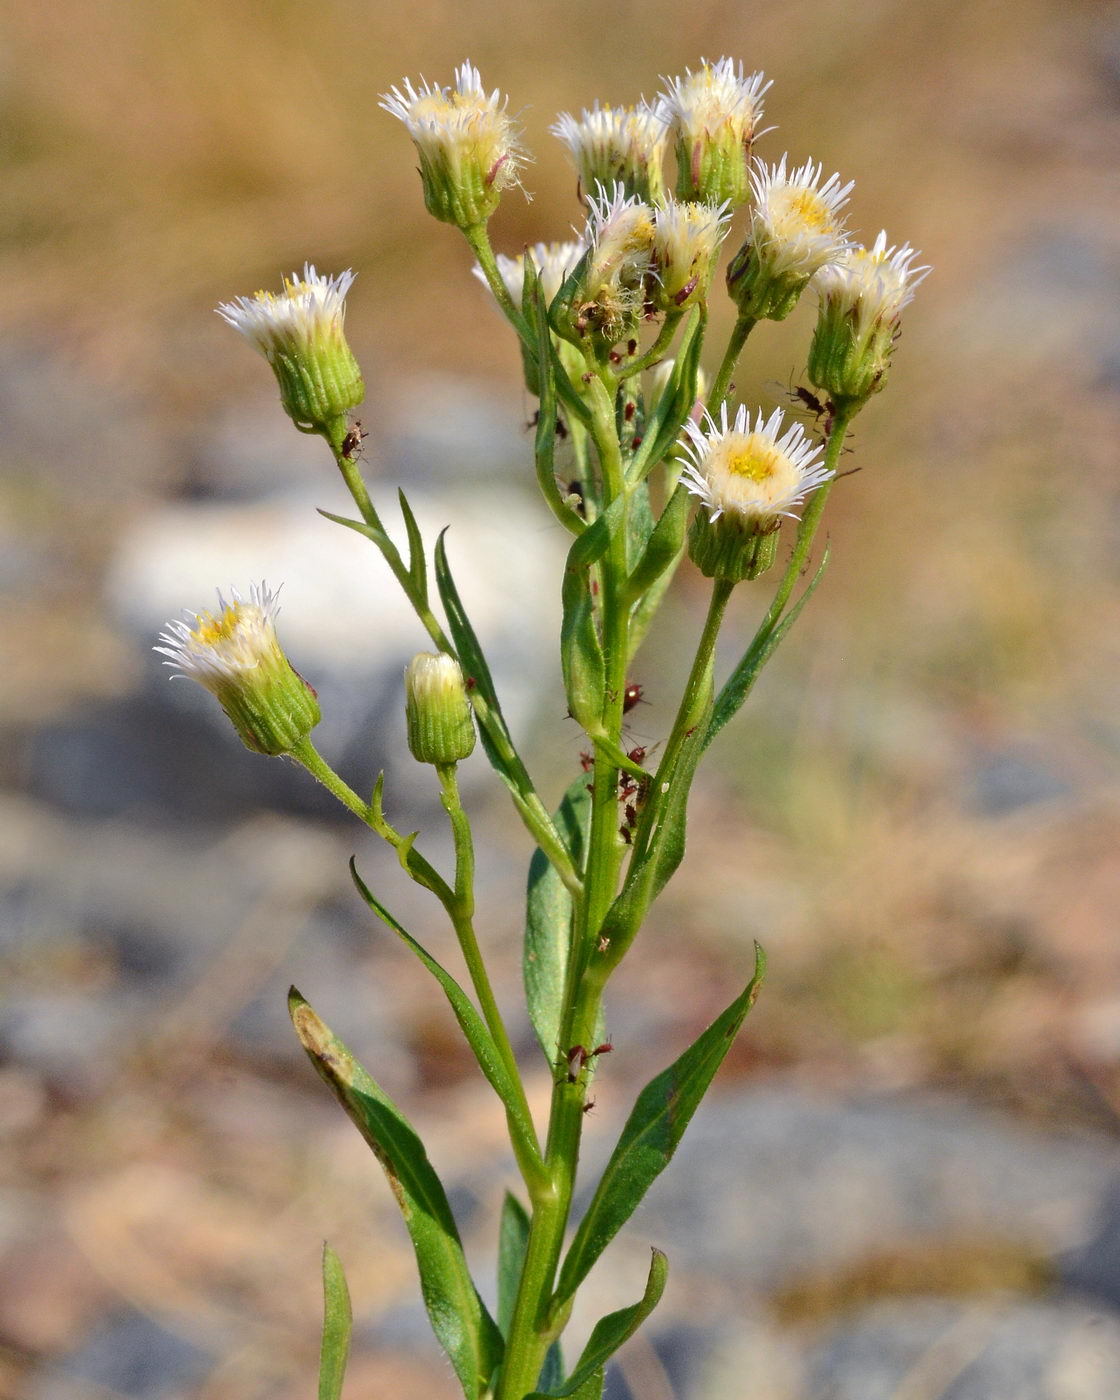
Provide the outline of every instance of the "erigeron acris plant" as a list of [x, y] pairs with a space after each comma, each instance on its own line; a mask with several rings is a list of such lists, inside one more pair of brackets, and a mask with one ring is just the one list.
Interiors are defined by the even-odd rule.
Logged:
[[[416, 143], [427, 209], [465, 234], [483, 280], [519, 342], [527, 388], [538, 402], [534, 466], [545, 504], [572, 538], [562, 579], [561, 661], [568, 712], [586, 734], [581, 762], [559, 804], [539, 793], [508, 729], [483, 650], [457, 591], [441, 536], [432, 552], [400, 491], [406, 550], [393, 541], [360, 473], [363, 431], [352, 417], [365, 392], [342, 326], [352, 272], [325, 278], [309, 265], [276, 292], [240, 298], [218, 309], [270, 362], [293, 425], [325, 439], [357, 507], [358, 519], [329, 517], [373, 542], [411, 604], [431, 647], [407, 663], [407, 742], [418, 763], [433, 768], [454, 838], [455, 871], [443, 875], [386, 816], [381, 776], [367, 801], [332, 769], [310, 740], [320, 716], [314, 690], [289, 664], [275, 635], [276, 596], [264, 585], [169, 627], [160, 641], [171, 666], [213, 692], [250, 749], [295, 759], [397, 853], [404, 871], [438, 899], [456, 933], [474, 997], [412, 937], [350, 867], [359, 895], [434, 975], [504, 1112], [522, 1187], [507, 1193], [501, 1219], [496, 1317], [477, 1291], [444, 1188], [407, 1118], [294, 989], [289, 1011], [304, 1048], [387, 1172], [412, 1238], [427, 1312], [468, 1400], [601, 1396], [606, 1362], [655, 1307], [666, 1284], [667, 1259], [655, 1249], [642, 1299], [601, 1320], [577, 1358], [564, 1360], [560, 1344], [579, 1286], [670, 1159], [756, 996], [763, 970], [761, 949], [745, 989], [688, 1050], [643, 1089], [574, 1234], [570, 1217], [591, 1080], [612, 1048], [602, 1031], [604, 991], [684, 852], [688, 795], [701, 755], [738, 710], [823, 575], [827, 550], [797, 596], [853, 417], [885, 386], [901, 312], [925, 273], [909, 246], [857, 245], [844, 219], [851, 187], [813, 163], [764, 165], [752, 156], [769, 84], [725, 58], [669, 81], [655, 103], [561, 115], [553, 129], [573, 156], [587, 213], [580, 240], [536, 245], [515, 258], [493, 252], [486, 227], [505, 189], [520, 182], [523, 157], [505, 99], [464, 63], [450, 87], [405, 83], [382, 100]], [[457, 764], [474, 750], [476, 732], [537, 848], [530, 865], [524, 963], [527, 1010], [554, 1083], [547, 1126], [535, 1122], [475, 924], [473, 831], [457, 790]], [[711, 582], [709, 606], [673, 723], [656, 747], [631, 747], [623, 718], [640, 694], [630, 667], [684, 556]], [[740, 351], [759, 322], [784, 319], [808, 289], [820, 304], [808, 358], [808, 381], [791, 398], [815, 409], [811, 421], [728, 404]], [[778, 585], [738, 662], [717, 687], [714, 649], [733, 589], [774, 570]], [[321, 1399], [338, 1400], [349, 1346], [350, 1304], [338, 1256], [326, 1250]], [[707, 392], [702, 362], [714, 269], [737, 215], [745, 228], [725, 279], [739, 314]], [[676, 197], [667, 193], [662, 160], [671, 146], [677, 161]]]

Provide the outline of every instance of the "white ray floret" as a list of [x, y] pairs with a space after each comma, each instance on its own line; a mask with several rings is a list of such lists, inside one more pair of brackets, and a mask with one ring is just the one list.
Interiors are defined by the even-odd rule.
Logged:
[[816, 272], [813, 282], [822, 302], [852, 312], [861, 326], [869, 328], [877, 323], [894, 321], [913, 297], [917, 287], [929, 273], [931, 267], [913, 265], [920, 254], [908, 244], [888, 247], [886, 231], [881, 231], [870, 249], [860, 246], [849, 247], [838, 259]]
[[305, 263], [302, 274], [295, 273], [285, 280], [280, 294], [262, 290], [250, 296], [242, 296], [218, 306], [217, 313], [268, 359], [277, 351], [296, 353], [321, 346], [328, 339], [341, 336], [345, 313], [345, 298], [357, 274], [349, 269], [332, 277], [319, 274], [313, 264]]
[[658, 278], [657, 299], [665, 308], [680, 308], [704, 297], [714, 263], [731, 218], [730, 205], [726, 202], [718, 206], [700, 203], [671, 200], [653, 210], [654, 229], [650, 256]]
[[823, 166], [810, 160], [787, 173], [787, 154], [771, 167], [756, 161], [750, 177], [753, 196], [751, 241], [756, 259], [766, 264], [770, 276], [779, 277], [789, 274], [807, 278], [842, 255], [853, 243], [844, 228], [843, 213], [855, 181], [842, 184], [838, 172], [822, 182]]
[[644, 102], [636, 107], [614, 107], [596, 102], [592, 110], [584, 109], [578, 118], [567, 112], [560, 114], [549, 131], [567, 146], [586, 193], [593, 196], [599, 186], [610, 187], [616, 179], [622, 181], [630, 192], [644, 199], [658, 199], [663, 191], [661, 166], [667, 141], [667, 123], [659, 103], [651, 106]]
[[275, 619], [279, 611], [278, 590], [274, 593], [263, 582], [251, 586], [247, 601], [233, 588], [228, 601], [219, 591], [216, 612], [185, 612], [183, 620], [172, 620], [160, 635], [161, 645], [153, 649], [169, 658], [162, 663], [174, 669], [172, 679], [187, 677], [195, 680], [216, 694], [232, 684], [242, 683], [261, 671], [286, 663], [275, 632]]
[[680, 479], [701, 502], [713, 522], [725, 513], [747, 520], [766, 522], [782, 516], [796, 516], [795, 507], [833, 475], [823, 464], [824, 446], [811, 441], [801, 424], [795, 422], [782, 433], [783, 411], [776, 408], [766, 420], [761, 409], [752, 428], [748, 408], [741, 405], [730, 422], [726, 403], [722, 405], [718, 422], [706, 413], [702, 424], [685, 422], [680, 459], [684, 464]]
[[763, 99], [771, 84], [760, 71], [747, 75], [741, 61], [737, 64], [729, 57], [724, 57], [713, 64], [704, 59], [696, 71], [687, 68], [684, 76], [663, 79], [667, 86], [660, 99], [660, 109], [664, 118], [678, 134], [696, 140], [721, 128], [731, 127], [748, 140], [754, 136], [763, 113]]

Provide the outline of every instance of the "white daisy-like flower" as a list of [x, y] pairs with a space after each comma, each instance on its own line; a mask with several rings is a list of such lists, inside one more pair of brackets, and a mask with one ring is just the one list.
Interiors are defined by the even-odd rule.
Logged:
[[819, 270], [812, 281], [823, 303], [832, 302], [852, 313], [859, 322], [869, 324], [883, 320], [896, 321], [901, 310], [913, 299], [916, 289], [932, 269], [927, 266], [913, 266], [920, 254], [908, 244], [888, 247], [886, 231], [881, 231], [870, 249], [860, 246], [849, 247], [841, 256]]
[[250, 588], [247, 601], [234, 589], [228, 601], [219, 591], [216, 612], [184, 613], [185, 620], [170, 621], [154, 649], [168, 659], [163, 663], [173, 669], [172, 679], [190, 677], [216, 696], [246, 745], [258, 752], [274, 754], [287, 753], [319, 723], [320, 713], [314, 691], [292, 668], [276, 636], [277, 595], [263, 582]]
[[[530, 246], [528, 253], [537, 269], [546, 305], [553, 300], [567, 277], [575, 267], [585, 250], [583, 243], [570, 241], [546, 243], [540, 242]], [[509, 256], [497, 253], [496, 261], [500, 275], [515, 305], [521, 306], [524, 285], [525, 255]], [[477, 264], [472, 271], [483, 284], [487, 285], [484, 271]]]
[[821, 268], [835, 260], [852, 245], [845, 230], [842, 212], [854, 187], [854, 180], [843, 184], [837, 172], [822, 183], [823, 166], [810, 160], [787, 174], [785, 155], [772, 167], [756, 161], [750, 177], [754, 203], [751, 213], [751, 239], [757, 259], [767, 264], [772, 277], [792, 274], [807, 279]]
[[683, 77], [665, 78], [667, 88], [660, 98], [660, 108], [674, 139], [678, 164], [678, 197], [720, 205], [727, 200], [736, 208], [749, 198], [750, 153], [763, 113], [763, 98], [771, 85], [760, 71], [747, 75], [742, 64], [725, 57], [712, 64], [704, 60], [695, 72], [688, 68]]
[[908, 245], [888, 246], [886, 233], [881, 231], [871, 248], [853, 247], [817, 272], [811, 282], [819, 294], [818, 321], [810, 348], [808, 368], [811, 380], [835, 402], [847, 401], [857, 407], [884, 387], [902, 310], [931, 268], [915, 265], [919, 254]]
[[717, 255], [731, 218], [730, 207], [727, 203], [717, 207], [707, 204], [671, 200], [653, 210], [654, 229], [651, 247], [651, 262], [654, 272], [651, 300], [661, 310], [682, 310], [705, 298]]
[[344, 334], [345, 298], [356, 276], [351, 269], [332, 277], [319, 274], [311, 263], [305, 263], [303, 272], [284, 279], [282, 292], [261, 291], [217, 306], [217, 313], [267, 359], [278, 379], [284, 408], [299, 426], [325, 429], [336, 423], [361, 402], [365, 392], [360, 370]]
[[456, 68], [454, 85], [444, 88], [421, 80], [415, 88], [409, 79], [382, 96], [379, 106], [405, 123], [420, 157], [426, 204], [432, 215], [465, 229], [485, 223], [496, 208], [503, 188], [519, 183], [520, 168], [525, 158], [507, 110], [509, 100], [497, 89], [487, 94], [477, 69], [469, 61]]
[[650, 203], [657, 203], [664, 195], [662, 164], [667, 140], [666, 119], [658, 106], [614, 107], [596, 102], [591, 110], [584, 109], [578, 119], [568, 113], [561, 113], [549, 130], [568, 147], [585, 193], [592, 196], [599, 186], [608, 191], [619, 181], [628, 194]]
[[651, 207], [635, 196], [628, 196], [622, 184], [616, 182], [611, 192], [601, 189], [589, 202], [589, 213], [584, 237], [591, 253], [573, 309], [573, 326], [578, 337], [592, 331], [614, 343], [633, 330], [645, 303], [647, 278], [650, 272], [650, 253], [654, 232], [654, 213]]
[[783, 413], [778, 408], [765, 420], [761, 409], [752, 428], [748, 409], [740, 404], [733, 421], [729, 421], [726, 402], [721, 406], [719, 422], [706, 413], [702, 424], [686, 421], [680, 459], [684, 464], [680, 478], [690, 492], [699, 499], [712, 522], [724, 515], [764, 526], [784, 516], [796, 516], [795, 507], [833, 475], [822, 463], [824, 447], [811, 441], [800, 423], [794, 423], [782, 433]]

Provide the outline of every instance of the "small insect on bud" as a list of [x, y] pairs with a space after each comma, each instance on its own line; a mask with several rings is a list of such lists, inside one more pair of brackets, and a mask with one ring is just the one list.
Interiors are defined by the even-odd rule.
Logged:
[[884, 386], [902, 311], [930, 269], [912, 266], [919, 254], [909, 246], [887, 247], [886, 233], [881, 231], [872, 248], [856, 247], [848, 250], [840, 259], [820, 269], [812, 281], [819, 297], [819, 315], [809, 354], [809, 374], [814, 385], [823, 390], [838, 407], [858, 408]]
[[591, 197], [620, 183], [626, 195], [651, 204], [659, 203], [664, 197], [662, 166], [667, 136], [665, 118], [659, 108], [642, 104], [637, 107], [600, 106], [597, 100], [592, 110], [583, 110], [578, 119], [567, 113], [560, 114], [550, 131], [568, 147], [585, 196]]
[[170, 659], [163, 663], [175, 669], [172, 678], [189, 677], [214, 694], [247, 747], [261, 754], [278, 755], [291, 753], [322, 718], [315, 692], [289, 663], [277, 639], [273, 623], [278, 611], [276, 596], [263, 584], [253, 586], [246, 602], [234, 590], [228, 603], [219, 592], [216, 613], [186, 613], [187, 621], [171, 621], [154, 649]]
[[559, 335], [576, 343], [591, 335], [603, 353], [636, 331], [646, 302], [646, 283], [650, 268], [650, 253], [654, 232], [654, 214], [650, 206], [626, 194], [622, 185], [616, 183], [610, 193], [600, 187], [598, 197], [591, 198], [585, 241], [589, 250], [571, 281], [576, 283], [552, 307], [552, 322]]
[[750, 165], [752, 145], [762, 116], [762, 99], [770, 85], [760, 71], [746, 76], [742, 66], [726, 56], [713, 65], [703, 61], [698, 71], [686, 70], [685, 76], [665, 80], [668, 88], [659, 100], [676, 150], [678, 167], [677, 194], [680, 199], [736, 208], [746, 203], [750, 195]]
[[468, 757], [475, 747], [475, 727], [466, 685], [457, 660], [444, 653], [418, 653], [405, 670], [407, 736], [410, 750], [418, 762], [440, 765], [454, 764]]
[[418, 151], [426, 207], [434, 217], [465, 230], [485, 224], [497, 208], [503, 188], [519, 183], [519, 170], [524, 158], [507, 111], [508, 100], [496, 89], [487, 95], [478, 70], [468, 61], [456, 69], [454, 86], [443, 88], [421, 81], [416, 89], [408, 79], [383, 96], [379, 105], [404, 123]]
[[822, 166], [811, 161], [787, 174], [785, 154], [773, 168], [758, 162], [750, 175], [754, 197], [749, 234], [729, 266], [727, 276], [728, 290], [744, 318], [785, 320], [815, 273], [844, 254], [850, 244], [841, 216], [854, 182], [842, 185], [836, 172], [821, 185]]
[[725, 402], [718, 423], [707, 414], [703, 427], [687, 421], [682, 447], [682, 484], [701, 501], [689, 535], [689, 555], [705, 576], [735, 581], [756, 577], [773, 563], [781, 517], [795, 515], [793, 508], [832, 475], [821, 463], [824, 448], [808, 438], [802, 424], [793, 424], [781, 435], [783, 415], [779, 408], [764, 422], [761, 410], [752, 429], [746, 406], [740, 406], [733, 422], [729, 422]]
[[269, 362], [278, 380], [283, 408], [301, 430], [329, 434], [340, 429], [346, 415], [365, 397], [361, 372], [344, 336], [345, 297], [356, 275], [349, 270], [332, 278], [319, 275], [313, 265], [305, 264], [302, 276], [294, 272], [279, 294], [263, 291], [219, 305], [217, 313], [244, 336]]

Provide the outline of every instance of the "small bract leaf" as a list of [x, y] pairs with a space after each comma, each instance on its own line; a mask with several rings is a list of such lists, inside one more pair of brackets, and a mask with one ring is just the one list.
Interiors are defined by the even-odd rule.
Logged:
[[318, 1400], [340, 1400], [345, 1370], [349, 1354], [352, 1324], [350, 1296], [341, 1262], [329, 1243], [324, 1243], [322, 1264], [324, 1295], [324, 1319], [321, 1349]]

